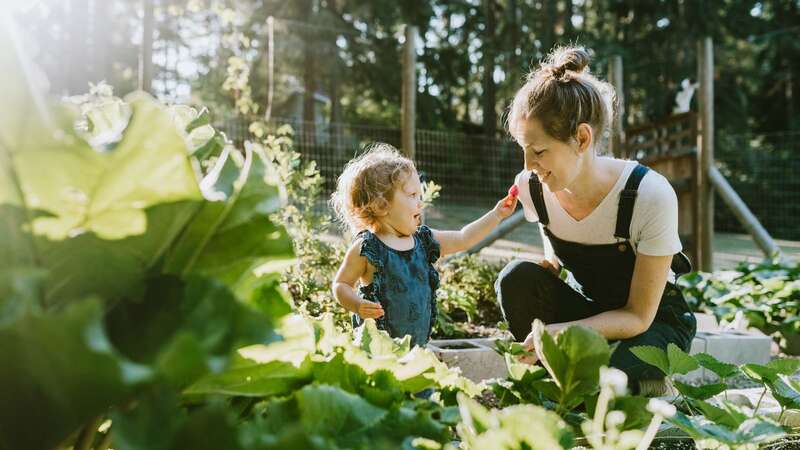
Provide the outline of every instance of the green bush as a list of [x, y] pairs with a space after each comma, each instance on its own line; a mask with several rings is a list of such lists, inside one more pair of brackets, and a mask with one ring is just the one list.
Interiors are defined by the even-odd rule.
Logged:
[[695, 272], [683, 276], [678, 281], [691, 307], [698, 311], [714, 314], [719, 320], [729, 322], [745, 319], [749, 325], [777, 338], [781, 336], [800, 332], [800, 266], [799, 262], [779, 261], [759, 263], [740, 263], [735, 270], [718, 271], [713, 273]]

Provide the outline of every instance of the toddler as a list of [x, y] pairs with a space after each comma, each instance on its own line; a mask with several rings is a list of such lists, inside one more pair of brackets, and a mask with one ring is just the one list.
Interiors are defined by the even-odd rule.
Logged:
[[332, 204], [339, 217], [356, 236], [346, 254], [333, 282], [332, 288], [334, 296], [342, 306], [353, 313], [354, 326], [358, 326], [367, 318], [375, 318], [379, 328], [386, 330], [393, 338], [410, 335], [412, 345], [424, 345], [428, 342], [436, 316], [436, 293], [439, 283], [439, 274], [433, 266], [440, 256], [467, 250], [485, 238], [502, 220], [511, 215], [517, 204], [516, 196], [511, 193], [482, 217], [456, 231], [433, 230], [421, 224], [422, 210], [422, 186], [414, 163], [388, 144], [375, 144], [366, 152], [348, 163], [338, 181], [336, 192], [332, 196]]

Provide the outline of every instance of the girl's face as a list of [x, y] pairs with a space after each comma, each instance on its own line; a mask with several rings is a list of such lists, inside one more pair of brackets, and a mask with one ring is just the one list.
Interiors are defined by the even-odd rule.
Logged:
[[571, 138], [568, 142], [564, 142], [550, 136], [546, 133], [538, 119], [533, 118], [525, 120], [521, 120], [518, 126], [519, 134], [518, 143], [523, 148], [525, 169], [533, 171], [552, 193], [569, 187], [577, 177], [580, 169], [580, 161], [587, 145], [582, 134], [586, 132], [586, 124], [581, 124], [578, 133], [578, 139]]
[[392, 199], [389, 203], [389, 208], [387, 214], [381, 218], [381, 224], [384, 229], [389, 230], [393, 230], [398, 236], [408, 236], [413, 234], [420, 225], [423, 206], [422, 199], [422, 188], [418, 173], [412, 172], [399, 187], [395, 188]]

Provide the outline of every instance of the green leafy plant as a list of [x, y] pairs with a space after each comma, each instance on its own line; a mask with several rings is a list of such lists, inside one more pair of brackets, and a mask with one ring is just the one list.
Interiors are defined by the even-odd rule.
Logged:
[[[4, 216], [0, 253], [6, 266], [0, 272], [0, 334], [4, 343], [0, 351], [5, 367], [0, 373], [0, 447], [42, 449], [74, 444], [76, 431], [83, 428], [79, 440], [90, 445], [99, 419], [162, 388], [174, 393], [206, 374], [223, 370], [229, 363], [230, 351], [241, 345], [275, 340], [274, 322], [291, 308], [279, 287], [277, 275], [268, 269], [256, 274], [254, 268], [292, 260], [291, 243], [282, 228], [268, 218], [280, 205], [277, 186], [266, 182], [269, 169], [253, 151], [238, 152], [228, 147], [220, 150], [204, 175], [197, 152], [211, 158], [215, 151], [200, 150], [209, 142], [192, 141], [202, 113], [191, 119], [188, 125], [178, 124], [171, 113], [145, 94], [135, 94], [114, 103], [114, 110], [130, 112], [111, 117], [102, 101], [96, 107], [81, 102], [82, 112], [50, 103], [27, 79], [15, 52], [8, 52], [8, 29], [0, 32], [3, 92], [10, 111], [0, 114], [0, 205]], [[11, 115], [27, 116], [24, 125]], [[220, 135], [207, 132], [209, 141]]]
[[740, 263], [735, 270], [720, 271], [711, 273], [694, 272], [681, 277], [678, 282], [692, 307], [695, 309], [713, 314], [722, 321], [731, 322], [738, 320], [746, 320], [748, 325], [756, 328], [778, 339], [783, 338], [782, 345], [787, 352], [797, 352], [795, 345], [796, 337], [800, 331], [800, 264], [796, 262], [775, 260], [759, 264], [749, 263]]
[[[666, 351], [650, 346], [635, 347], [630, 350], [642, 360], [658, 368], [670, 378], [679, 392], [687, 412], [679, 411], [668, 420], [691, 436], [700, 448], [716, 448], [721, 445], [734, 449], [753, 449], [763, 443], [773, 441], [786, 434], [777, 422], [758, 415], [761, 399], [769, 388], [782, 407], [781, 417], [787, 407], [799, 407], [800, 403], [795, 403], [794, 398], [800, 399], [796, 384], [786, 376], [800, 370], [800, 360], [776, 360], [765, 366], [750, 364], [739, 366], [720, 362], [710, 355], [703, 353], [689, 356], [671, 343]], [[764, 391], [753, 411], [748, 413], [727, 400], [727, 391], [723, 400], [710, 400], [727, 389], [726, 379], [740, 372], [764, 386]], [[720, 378], [721, 382], [694, 386], [676, 380], [673, 376], [687, 373], [701, 366], [709, 369]]]
[[504, 261], [488, 261], [477, 255], [465, 255], [450, 259], [440, 265], [440, 287], [437, 294], [438, 309], [439, 313], [434, 334], [437, 338], [444, 338], [463, 337], [471, 334], [470, 330], [476, 326], [494, 327], [501, 319], [501, 314], [497, 305], [494, 284], [497, 275], [505, 265]]

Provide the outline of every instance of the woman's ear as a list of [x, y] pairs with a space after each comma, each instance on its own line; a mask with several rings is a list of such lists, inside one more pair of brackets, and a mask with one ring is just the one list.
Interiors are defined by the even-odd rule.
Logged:
[[580, 123], [577, 128], [576, 133], [576, 140], [578, 147], [577, 149], [580, 154], [592, 148], [593, 146], [593, 131], [590, 125], [586, 123]]

